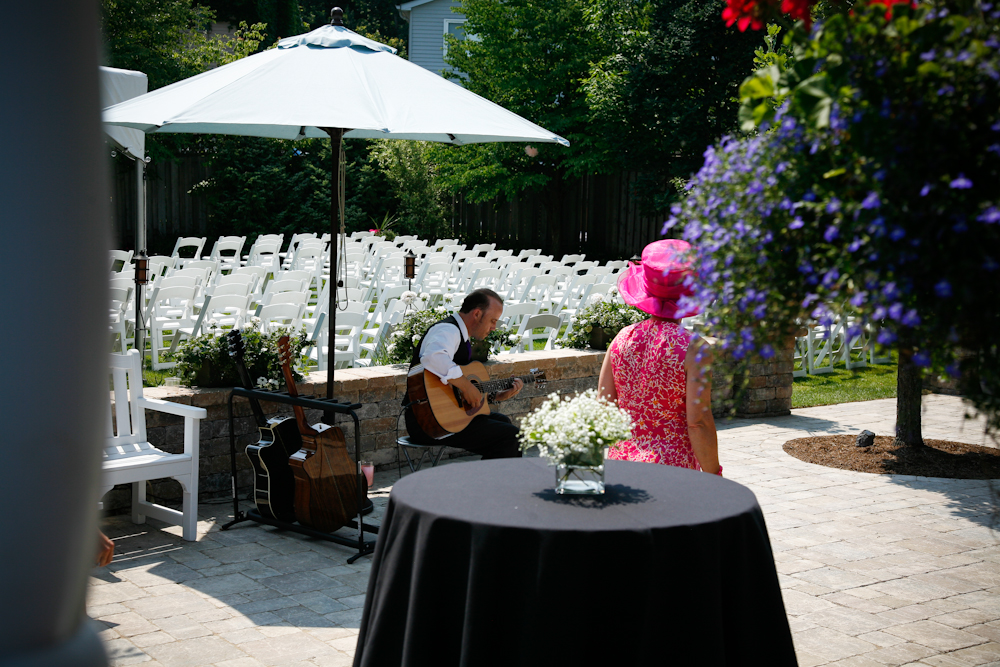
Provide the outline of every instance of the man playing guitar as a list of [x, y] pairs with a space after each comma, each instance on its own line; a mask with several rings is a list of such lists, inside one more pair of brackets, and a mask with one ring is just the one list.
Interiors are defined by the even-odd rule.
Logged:
[[[502, 297], [490, 289], [479, 289], [470, 293], [463, 302], [460, 312], [432, 325], [422, 337], [410, 365], [411, 370], [418, 363], [445, 383], [459, 389], [468, 403], [478, 406], [483, 397], [478, 389], [463, 373], [461, 367], [471, 362], [471, 337], [482, 340], [495, 329], [503, 311]], [[449, 435], [446, 440], [434, 440], [421, 429], [411, 406], [405, 409], [406, 427], [411, 440], [419, 444], [445, 444], [481, 454], [483, 459], [521, 457], [517, 437], [519, 430], [506, 415], [496, 412], [477, 416], [460, 432]], [[514, 379], [512, 388], [497, 393], [496, 400], [503, 401], [515, 397], [525, 385], [520, 378]], [[409, 406], [410, 400], [408, 392], [404, 397], [403, 404]]]

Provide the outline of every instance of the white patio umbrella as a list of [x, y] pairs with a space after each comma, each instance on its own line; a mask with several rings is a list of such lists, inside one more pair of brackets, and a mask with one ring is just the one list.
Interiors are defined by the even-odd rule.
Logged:
[[[280, 41], [277, 47], [151, 92], [104, 110], [103, 122], [153, 132], [210, 133], [292, 139], [330, 136], [335, 161], [340, 154], [342, 138], [388, 138], [432, 141], [459, 144], [487, 142], [537, 142], [569, 145], [569, 141], [396, 55], [393, 48], [358, 35], [343, 26], [341, 9], [333, 8], [331, 25]], [[331, 178], [331, 280], [337, 281], [337, 213], [340, 209], [338, 178]], [[334, 340], [336, 289], [330, 290], [330, 348]], [[327, 394], [332, 393], [332, 365]]]

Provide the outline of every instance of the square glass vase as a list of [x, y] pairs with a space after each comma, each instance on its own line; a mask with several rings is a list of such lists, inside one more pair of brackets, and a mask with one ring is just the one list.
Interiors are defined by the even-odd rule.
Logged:
[[594, 466], [570, 465], [558, 462], [555, 468], [556, 480], [555, 490], [557, 494], [574, 495], [603, 495], [605, 491], [605, 468], [603, 464]]

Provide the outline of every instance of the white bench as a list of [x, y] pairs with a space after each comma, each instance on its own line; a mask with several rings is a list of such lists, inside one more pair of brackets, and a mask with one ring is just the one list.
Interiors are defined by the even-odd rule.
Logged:
[[[182, 527], [184, 540], [194, 541], [197, 537], [198, 464], [199, 454], [199, 421], [207, 416], [206, 409], [143, 397], [142, 391], [141, 357], [138, 350], [131, 350], [126, 355], [110, 354], [110, 373], [114, 400], [109, 402], [106, 427], [107, 437], [102, 465], [102, 496], [118, 484], [132, 483], [132, 521], [138, 524], [144, 523], [146, 515]], [[184, 417], [184, 453], [173, 454], [157, 449], [147, 441], [145, 414], [147, 409]], [[145, 481], [163, 478], [175, 478], [183, 488], [182, 512], [145, 500]]]

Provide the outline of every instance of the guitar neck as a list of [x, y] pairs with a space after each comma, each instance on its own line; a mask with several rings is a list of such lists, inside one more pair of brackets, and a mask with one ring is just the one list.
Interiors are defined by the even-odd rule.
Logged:
[[[287, 387], [288, 394], [293, 397], [298, 397], [297, 389], [290, 365], [290, 359], [289, 338], [283, 335], [279, 340], [278, 345], [282, 360], [282, 371]], [[304, 410], [300, 405], [293, 405], [293, 409], [299, 429], [300, 433], [304, 438], [315, 435], [316, 431], [308, 424]]]
[[536, 381], [536, 377], [532, 374], [527, 375], [512, 377], [501, 379], [487, 381], [480, 384], [480, 391], [487, 393], [492, 393], [505, 390], [513, 386], [515, 379], [521, 379], [527, 385]]

